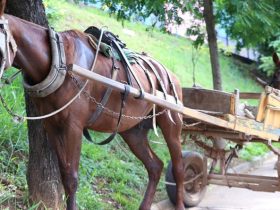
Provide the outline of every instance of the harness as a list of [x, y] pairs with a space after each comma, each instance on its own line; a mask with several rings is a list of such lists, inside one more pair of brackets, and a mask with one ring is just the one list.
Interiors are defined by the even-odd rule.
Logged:
[[32, 96], [33, 97], [45, 97], [55, 92], [63, 83], [65, 79], [67, 70], [65, 53], [61, 35], [56, 32], [51, 28], [49, 28], [49, 34], [51, 46], [52, 62], [50, 71], [47, 77], [41, 82], [35, 85], [29, 85], [27, 81], [25, 80], [24, 79], [23, 84], [28, 94]]
[[[121, 93], [121, 106], [115, 132], [113, 133], [104, 141], [97, 143], [101, 145], [106, 144], [113, 140], [113, 139], [118, 132], [126, 100], [129, 94], [129, 90], [132, 85], [132, 77], [136, 82], [142, 94], [139, 98], [143, 98], [144, 91], [140, 82], [131, 66], [131, 63], [139, 65], [144, 71], [151, 86], [152, 93], [155, 93], [155, 85], [151, 77], [151, 73], [144, 67], [140, 61], [144, 61], [156, 76], [161, 88], [166, 95], [167, 92], [161, 79], [151, 62], [149, 62], [147, 57], [130, 51], [125, 48], [125, 44], [118, 39], [115, 35], [109, 32], [104, 32], [106, 33], [104, 37], [102, 35], [104, 30], [99, 31], [98, 34], [90, 34], [95, 37], [95, 40], [99, 39], [96, 45], [96, 55], [91, 70], [92, 72], [96, 63], [99, 50], [112, 59], [112, 79], [116, 80], [119, 68], [115, 66], [115, 61], [116, 59], [120, 60], [124, 67], [127, 77], [127, 83], [124, 93]], [[34, 97], [45, 97], [56, 91], [63, 83], [65, 79], [67, 71], [65, 52], [61, 35], [49, 27], [49, 34], [51, 46], [52, 59], [52, 63], [50, 71], [47, 77], [41, 82], [35, 85], [30, 85], [25, 79], [23, 84], [28, 94]], [[0, 21], [0, 46], [0, 53], [4, 56], [0, 64], [0, 79], [7, 63], [7, 60], [11, 66], [10, 51], [10, 45], [14, 55], [17, 51], [17, 46], [8, 27], [8, 21], [2, 18]], [[28, 120], [33, 120], [46, 118], [54, 115], [66, 108], [83, 93], [88, 81], [88, 80], [80, 87], [77, 95], [61, 108], [47, 115], [36, 117], [22, 117], [12, 113], [13, 116], [21, 120], [25, 119]], [[112, 89], [108, 88], [105, 93], [90, 121], [91, 125], [95, 122], [101, 114], [111, 94]], [[156, 131], [155, 118], [158, 114], [155, 113], [155, 105], [153, 105], [153, 122], [155, 131]], [[177, 95], [169, 74], [168, 75], [168, 79], [174, 92], [175, 97], [177, 100]], [[87, 130], [85, 129], [83, 134], [91, 140], [90, 136]], [[103, 44], [109, 44], [112, 50], [106, 51], [107, 47]], [[148, 118], [143, 117], [143, 119], [151, 118], [149, 115]], [[105, 43], [101, 43], [102, 39]], [[5, 108], [10, 112], [9, 108]]]
[[[118, 55], [121, 59], [126, 71], [127, 80], [129, 84], [126, 87], [124, 93], [121, 93], [121, 105], [118, 119], [115, 131], [107, 138], [99, 143], [95, 143], [92, 139], [87, 129], [84, 129], [83, 132], [84, 136], [90, 141], [96, 144], [100, 145], [104, 145], [110, 143], [114, 138], [117, 135], [125, 106], [126, 100], [129, 94], [129, 85], [132, 85], [129, 68], [128, 65], [130, 65], [126, 58], [126, 57], [123, 53], [122, 48], [124, 48], [125, 44], [119, 40], [117, 36], [116, 36], [110, 32], [106, 31], [102, 37], [101, 32], [97, 27], [92, 26], [87, 29], [84, 33], [88, 33], [89, 41], [91, 45], [95, 48], [96, 44], [94, 40], [101, 39], [102, 43], [101, 44], [103, 50], [100, 51], [106, 56], [112, 58], [112, 80], [116, 80], [119, 70], [119, 68], [115, 66], [115, 58], [113, 50], [117, 48], [118, 50]], [[112, 88], [107, 88], [105, 93], [102, 98], [99, 106], [98, 104], [95, 112], [94, 112], [89, 121], [89, 127], [96, 122], [96, 121], [102, 113], [104, 108], [107, 103], [112, 92]], [[103, 46], [106, 45], [110, 46], [109, 51]], [[142, 86], [138, 83], [140, 88]]]
[[8, 23], [8, 20], [4, 18], [4, 16], [3, 15], [0, 19], [0, 52], [2, 55], [2, 59], [0, 65], [0, 79], [1, 79], [4, 72], [5, 67], [8, 61], [8, 66], [12, 66], [10, 55], [10, 47], [11, 45], [11, 49], [14, 55], [17, 53], [17, 45], [10, 31]]

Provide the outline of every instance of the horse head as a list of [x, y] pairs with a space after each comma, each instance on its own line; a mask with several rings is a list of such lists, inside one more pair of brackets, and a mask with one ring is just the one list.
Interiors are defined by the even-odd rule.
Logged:
[[273, 61], [275, 65], [275, 70], [272, 80], [270, 84], [271, 86], [277, 89], [280, 89], [280, 61], [278, 56], [277, 53], [273, 53]]
[[13, 61], [16, 55], [17, 50], [17, 46], [15, 41], [13, 37], [8, 24], [8, 20], [6, 19], [4, 15], [4, 11], [6, 3], [6, 0], [1, 0], [0, 3], [0, 77], [1, 79], [4, 70], [12, 66]]

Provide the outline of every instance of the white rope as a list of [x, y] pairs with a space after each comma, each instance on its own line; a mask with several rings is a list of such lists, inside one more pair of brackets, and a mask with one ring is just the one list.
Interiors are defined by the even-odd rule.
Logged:
[[190, 124], [183, 123], [183, 126], [186, 127], [194, 127], [202, 123], [203, 122], [198, 122]]
[[162, 145], [166, 145], [166, 143], [157, 141], [150, 140], [151, 143]]
[[[200, 178], [203, 174], [203, 172], [201, 172], [201, 173], [197, 175], [189, 180], [184, 182], [183, 185], [185, 185], [195, 181], [196, 179]], [[172, 186], [176, 186], [176, 183], [164, 181], [160, 181], [160, 182], [165, 184], [168, 185]]]

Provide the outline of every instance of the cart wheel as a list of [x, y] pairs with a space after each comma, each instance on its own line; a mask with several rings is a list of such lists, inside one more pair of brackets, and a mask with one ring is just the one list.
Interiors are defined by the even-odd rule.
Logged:
[[[200, 154], [199, 154], [195, 152], [189, 152], [185, 151], [183, 153], [184, 175], [184, 181], [188, 181], [193, 178], [202, 173], [203, 173], [203, 160]], [[195, 206], [201, 201], [205, 194], [206, 190], [206, 186], [203, 186], [203, 177], [206, 174], [202, 174], [202, 176], [198, 178], [193, 182], [185, 184], [185, 194], [184, 201], [185, 207], [191, 207]], [[166, 188], [168, 196], [171, 202], [174, 204], [176, 203], [176, 186], [166, 184]], [[172, 162], [170, 161], [167, 169], [166, 176], [166, 181], [168, 182], [175, 183], [175, 182], [172, 171]]]

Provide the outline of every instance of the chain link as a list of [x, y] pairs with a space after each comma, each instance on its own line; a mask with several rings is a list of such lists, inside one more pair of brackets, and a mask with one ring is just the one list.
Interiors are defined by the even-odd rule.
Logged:
[[[91, 96], [87, 91], [83, 90], [82, 93], [94, 103], [98, 106], [102, 107], [107, 115], [108, 113], [109, 115], [118, 117], [119, 115], [120, 114], [106, 107], [101, 103], [97, 101], [95, 97]], [[151, 118], [159, 116], [167, 112], [167, 109], [162, 110], [164, 111], [159, 112], [154, 115], [140, 116], [134, 116], [122, 114], [122, 117], [129, 119], [136, 120], [142, 120], [151, 119]], [[82, 86], [75, 76], [71, 73], [69, 71], [70, 78], [71, 76], [72, 81], [78, 90], [80, 90], [81, 86]]]

